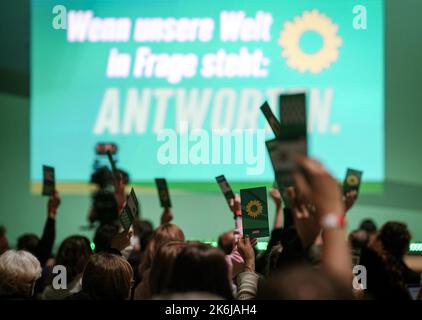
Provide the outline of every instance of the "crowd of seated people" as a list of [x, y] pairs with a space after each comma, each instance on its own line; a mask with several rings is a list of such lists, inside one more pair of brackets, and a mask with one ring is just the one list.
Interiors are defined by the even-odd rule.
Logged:
[[[186, 240], [183, 230], [172, 222], [173, 214], [171, 208], [165, 208], [159, 225], [155, 230], [150, 222], [136, 218], [130, 229], [125, 232], [116, 219], [100, 223], [94, 237], [95, 250], [91, 246], [90, 239], [77, 235], [68, 236], [60, 245], [56, 254], [52, 254], [55, 238], [55, 221], [60, 209], [60, 198], [57, 192], [48, 199], [47, 219], [41, 238], [33, 234], [25, 234], [18, 238], [16, 250], [10, 249], [5, 227], [0, 228], [0, 299], [134, 300], [151, 299], [240, 299], [412, 299], [407, 287], [420, 285], [421, 275], [410, 269], [404, 261], [409, 245], [411, 236], [405, 224], [392, 221], [385, 223], [379, 230], [371, 220], [363, 221], [358, 229], [346, 235], [346, 214], [358, 196], [355, 191], [344, 196], [337, 182], [318, 161], [306, 158], [299, 158], [298, 165], [301, 169], [294, 175], [295, 185], [288, 188], [282, 198], [278, 189], [272, 189], [269, 194], [276, 206], [274, 225], [266, 250], [260, 252], [256, 247], [256, 240], [242, 235], [242, 225], [240, 199], [238, 195], [229, 203], [235, 221], [234, 229], [219, 236], [217, 249], [207, 244]], [[124, 203], [125, 189], [120, 178], [115, 180], [115, 205], [109, 206], [117, 211], [108, 216], [117, 216]], [[366, 279], [356, 285], [352, 265], [360, 265], [366, 267]], [[91, 210], [90, 217], [99, 214]]]

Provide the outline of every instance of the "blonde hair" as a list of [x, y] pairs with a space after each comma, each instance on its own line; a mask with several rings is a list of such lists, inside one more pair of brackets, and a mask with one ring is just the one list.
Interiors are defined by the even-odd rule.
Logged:
[[42, 269], [37, 258], [29, 252], [21, 250], [8, 250], [0, 256], [0, 294], [5, 294], [9, 295], [18, 294], [27, 296], [31, 296], [33, 293], [33, 288], [36, 280], [40, 278]]

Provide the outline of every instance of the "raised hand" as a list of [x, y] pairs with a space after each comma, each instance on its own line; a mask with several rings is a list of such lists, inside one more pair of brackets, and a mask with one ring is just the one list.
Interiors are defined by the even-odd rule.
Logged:
[[254, 272], [255, 270], [255, 252], [254, 252], [252, 243], [255, 242], [256, 245], [256, 239], [250, 239], [248, 235], [244, 237], [239, 239], [237, 243], [237, 248], [239, 253], [242, 257], [244, 261], [244, 271], [250, 272]]
[[113, 180], [115, 198], [118, 205], [119, 211], [124, 207], [126, 201], [125, 186], [123, 176], [121, 172], [118, 172]]
[[353, 190], [347, 193], [346, 194], [343, 199], [344, 200], [345, 208], [345, 212], [347, 213], [351, 208], [354, 204], [357, 198], [357, 192]]
[[315, 240], [320, 232], [320, 226], [316, 215], [315, 210], [312, 205], [306, 204], [303, 201], [297, 194], [293, 187], [289, 187], [287, 190], [287, 195], [290, 203], [294, 221], [294, 225], [301, 240], [302, 244], [305, 248], [313, 244]]
[[269, 193], [275, 204], [277, 208], [277, 209], [281, 208], [282, 204], [282, 198], [280, 193], [278, 189], [274, 188], [272, 188]]
[[232, 199], [231, 198], [229, 203], [230, 209], [235, 216], [240, 216], [241, 214], [241, 201], [240, 196], [239, 194], [235, 194], [235, 198]]
[[271, 197], [275, 203], [276, 207], [276, 212], [274, 218], [274, 229], [278, 229], [282, 228], [283, 224], [283, 216], [282, 199], [281, 195], [278, 189], [274, 188], [272, 188], [269, 193]]
[[329, 174], [321, 164], [314, 160], [303, 157], [298, 157], [297, 162], [300, 171], [294, 175], [296, 185], [305, 198], [315, 205], [315, 209], [317, 213], [319, 221], [323, 228], [323, 237], [324, 241], [321, 262], [321, 267], [346, 284], [350, 284], [352, 274], [351, 270], [351, 255], [345, 239], [346, 235], [344, 227], [344, 215], [345, 209], [342, 197], [342, 192], [340, 187], [333, 177]]
[[127, 230], [120, 233], [117, 233], [113, 238], [111, 242], [111, 247], [120, 251], [121, 251], [130, 245], [130, 240], [133, 234], [133, 232], [131, 228]]
[[325, 169], [319, 162], [305, 157], [298, 157], [297, 162], [301, 172], [295, 174], [294, 177], [297, 187], [300, 191], [305, 199], [314, 204], [317, 212], [320, 218], [324, 215], [333, 213], [336, 214], [343, 215], [345, 211], [344, 202], [343, 204], [341, 189], [336, 181]]
[[54, 219], [56, 216], [58, 207], [60, 206], [61, 200], [58, 191], [55, 190], [52, 196], [50, 196], [48, 202], [47, 206], [48, 210], [48, 217]]
[[169, 223], [173, 220], [173, 216], [172, 209], [170, 208], [164, 208], [164, 210], [161, 216], [161, 224]]

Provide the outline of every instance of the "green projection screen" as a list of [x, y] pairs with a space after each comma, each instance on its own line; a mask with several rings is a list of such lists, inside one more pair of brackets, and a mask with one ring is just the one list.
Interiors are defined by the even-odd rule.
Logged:
[[283, 93], [307, 92], [309, 154], [321, 160], [338, 179], [343, 179], [347, 166], [363, 170], [365, 184], [381, 184], [384, 179], [384, 112], [383, 1], [379, 0], [352, 0], [248, 1], [163, 1], [138, 1], [132, 0], [110, 1], [70, 1], [58, 8], [56, 1], [32, 0], [31, 5], [31, 107], [30, 164], [31, 180], [35, 185], [41, 180], [43, 164], [55, 166], [58, 183], [77, 186], [87, 183], [93, 170], [95, 144], [102, 142], [112, 142], [118, 145], [118, 165], [129, 172], [134, 183], [152, 182], [156, 176], [165, 177], [171, 182], [194, 187], [198, 184], [215, 184], [214, 177], [223, 173], [232, 182], [268, 182], [273, 180], [273, 172], [265, 147], [265, 140], [274, 137], [258, 107], [267, 100], [278, 117], [279, 113], [278, 96]]

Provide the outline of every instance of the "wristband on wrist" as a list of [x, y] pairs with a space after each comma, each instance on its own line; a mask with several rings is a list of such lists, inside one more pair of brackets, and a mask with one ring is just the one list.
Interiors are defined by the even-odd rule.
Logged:
[[341, 215], [333, 213], [329, 213], [324, 216], [321, 220], [321, 224], [322, 228], [327, 229], [333, 229], [344, 228], [346, 224], [346, 219], [344, 215]]
[[242, 212], [241, 209], [239, 209], [235, 211], [234, 215], [235, 219], [237, 217], [241, 217], [242, 216]]

